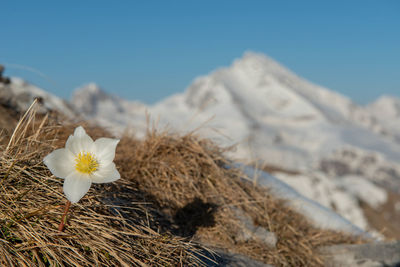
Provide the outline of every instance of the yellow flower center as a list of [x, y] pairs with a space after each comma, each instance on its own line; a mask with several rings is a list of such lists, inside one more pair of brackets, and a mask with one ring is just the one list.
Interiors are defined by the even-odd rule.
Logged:
[[98, 170], [99, 166], [98, 162], [92, 153], [86, 152], [80, 152], [75, 159], [76, 165], [75, 163], [75, 168], [78, 172], [86, 174], [90, 174]]

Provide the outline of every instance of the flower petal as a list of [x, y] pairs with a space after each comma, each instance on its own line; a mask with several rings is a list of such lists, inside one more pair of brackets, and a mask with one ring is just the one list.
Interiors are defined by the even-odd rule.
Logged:
[[88, 175], [83, 175], [77, 172], [74, 172], [69, 175], [66, 178], [64, 182], [63, 189], [66, 196], [68, 200], [72, 203], [77, 203], [89, 190], [92, 182]]
[[114, 160], [116, 147], [120, 140], [119, 139], [103, 138], [99, 138], [94, 142], [96, 146], [96, 156], [101, 163], [107, 165]]
[[76, 155], [80, 153], [81, 152], [89, 152], [96, 153], [95, 148], [95, 146], [92, 138], [88, 135], [86, 133], [82, 126], [78, 126], [75, 130], [73, 135], [70, 135], [66, 143], [66, 148], [73, 152]]
[[59, 149], [55, 150], [45, 157], [43, 161], [50, 171], [56, 176], [60, 178], [64, 178], [74, 171], [74, 156], [71, 151], [67, 149], [61, 148], [63, 149]]
[[74, 136], [78, 137], [82, 137], [86, 135], [87, 135], [86, 132], [82, 126], [78, 126], [74, 131]]
[[104, 183], [113, 182], [119, 179], [120, 179], [120, 175], [114, 163], [112, 162], [107, 165], [105, 165], [101, 166], [99, 170], [92, 174], [91, 176], [93, 183]]

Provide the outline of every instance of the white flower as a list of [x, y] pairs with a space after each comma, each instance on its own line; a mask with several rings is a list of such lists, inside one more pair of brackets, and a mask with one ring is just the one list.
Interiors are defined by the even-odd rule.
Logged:
[[52, 152], [44, 158], [44, 162], [51, 172], [56, 176], [60, 178], [65, 178], [63, 189], [67, 199], [73, 203], [78, 202], [88, 191], [92, 183], [104, 183], [116, 181], [121, 177], [113, 161], [115, 154], [116, 147], [119, 141], [118, 139], [102, 138], [93, 141], [91, 137], [87, 135], [83, 127], [80, 126], [75, 129], [74, 134], [69, 136], [65, 148], [58, 149]]

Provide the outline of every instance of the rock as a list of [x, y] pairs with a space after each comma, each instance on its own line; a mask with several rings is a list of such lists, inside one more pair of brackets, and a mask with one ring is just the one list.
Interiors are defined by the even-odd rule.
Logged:
[[253, 220], [240, 209], [234, 208], [231, 210], [234, 212], [235, 216], [238, 220], [239, 226], [239, 230], [235, 238], [236, 242], [241, 242], [254, 241], [258, 242], [263, 243], [272, 248], [276, 248], [277, 238], [274, 233], [270, 232], [263, 227], [254, 225]]
[[214, 251], [217, 254], [212, 254], [206, 250], [201, 253], [205, 256], [200, 256], [200, 257], [206, 266], [209, 267], [223, 266], [230, 267], [273, 267], [272, 265], [266, 264], [247, 257], [243, 255], [239, 254], [230, 253], [218, 250]]
[[5, 69], [3, 65], [0, 64], [0, 83], [7, 84], [11, 83], [10, 82], [10, 79], [7, 77], [3, 76], [3, 73]]
[[400, 241], [390, 243], [374, 243], [358, 245], [337, 245], [323, 248], [320, 250], [324, 257], [325, 261], [325, 266], [331, 267], [348, 266], [376, 267], [385, 266], [400, 266]]

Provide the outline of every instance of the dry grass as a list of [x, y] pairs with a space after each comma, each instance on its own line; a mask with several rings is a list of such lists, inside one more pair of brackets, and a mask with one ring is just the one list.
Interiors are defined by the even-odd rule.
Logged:
[[387, 240], [400, 240], [400, 212], [399, 208], [400, 202], [400, 196], [397, 192], [393, 192], [391, 189], [387, 189], [388, 197], [387, 201], [378, 208], [374, 208], [368, 205], [367, 203], [361, 202], [360, 205], [367, 219], [369, 224], [375, 229], [379, 231]]
[[[349, 243], [358, 243], [362, 241], [354, 237], [331, 231], [316, 229], [302, 216], [286, 206], [284, 202], [274, 197], [267, 191], [253, 186], [253, 184], [240, 178], [244, 176], [239, 170], [230, 167], [230, 162], [223, 157], [223, 152], [209, 141], [199, 139], [191, 134], [184, 136], [173, 136], [162, 133], [151, 131], [144, 141], [137, 141], [127, 137], [122, 139], [117, 154], [117, 162], [125, 176], [135, 181], [139, 189], [146, 192], [148, 196], [178, 227], [175, 233], [182, 236], [190, 237], [212, 246], [247, 255], [255, 259], [278, 266], [319, 266], [323, 264], [317, 251], [318, 247], [332, 244]], [[278, 236], [277, 248], [273, 249], [256, 242], [238, 242], [235, 237], [240, 229], [232, 207], [240, 208], [250, 216], [256, 225], [261, 225]]]
[[[158, 220], [153, 216], [154, 210], [151, 204], [143, 202], [143, 195], [129, 180], [123, 179], [112, 185], [101, 185], [93, 186], [89, 193], [77, 204], [73, 205], [65, 231], [61, 233], [57, 230], [65, 201], [62, 191], [62, 180], [54, 177], [42, 163], [43, 157], [56, 147], [65, 142], [65, 136], [71, 134], [74, 127], [55, 126], [44, 117], [38, 122], [33, 112], [29, 112], [17, 127], [13, 135], [2, 139], [2, 153], [0, 162], [0, 265], [5, 266], [143, 266], [151, 265], [156, 266], [200, 265], [197, 246], [165, 231], [161, 234], [148, 227]], [[103, 131], [97, 128], [97, 134]]]
[[[278, 266], [321, 266], [323, 261], [317, 251], [318, 247], [333, 244], [362, 242], [358, 239], [339, 233], [316, 229], [309, 224], [307, 220], [265, 190], [256, 187], [242, 179], [243, 175], [239, 170], [231, 168], [221, 149], [208, 140], [199, 139], [195, 135], [175, 136], [150, 130], [145, 140], [139, 141], [127, 136], [122, 138], [117, 150], [115, 161], [122, 177], [116, 184], [94, 185], [86, 196], [77, 204], [73, 205], [65, 233], [59, 233], [57, 229], [65, 201], [62, 191], [62, 180], [52, 176], [42, 163], [42, 158], [55, 148], [62, 147], [66, 139], [73, 131], [75, 125], [56, 125], [45, 117], [37, 120], [33, 113], [28, 115], [13, 136], [4, 135], [0, 142], [4, 150], [0, 159], [0, 261], [1, 265], [60, 265], [83, 266], [104, 265], [111, 266], [130, 265], [175, 266], [202, 265], [198, 257], [203, 250], [195, 241], [232, 252], [243, 254], [255, 259]], [[236, 236], [240, 227], [233, 211], [233, 207], [242, 209], [256, 224], [264, 227], [278, 236], [277, 248], [270, 248], [255, 241], [237, 241]], [[92, 137], [109, 136], [104, 130], [86, 125], [86, 129]]]

